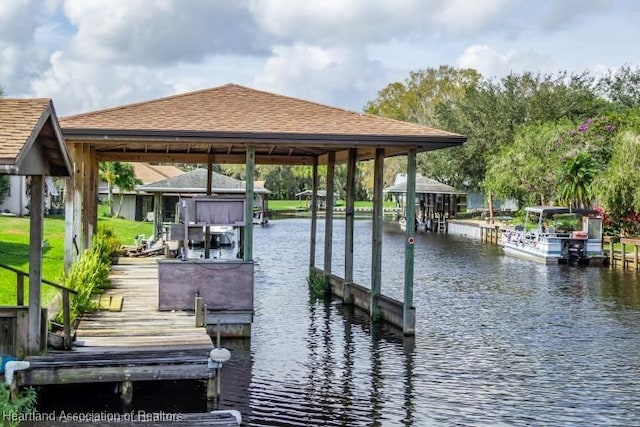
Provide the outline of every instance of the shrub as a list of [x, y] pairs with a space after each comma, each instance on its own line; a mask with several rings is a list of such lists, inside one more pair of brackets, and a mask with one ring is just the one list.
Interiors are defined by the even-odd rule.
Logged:
[[[97, 308], [93, 300], [93, 296], [100, 293], [103, 289], [110, 286], [109, 275], [112, 257], [118, 254], [121, 245], [112, 230], [102, 226], [93, 238], [92, 247], [84, 251], [73, 265], [70, 270], [63, 278], [64, 285], [77, 291], [70, 304], [72, 322], [76, 320], [79, 314], [86, 311], [93, 311]], [[62, 321], [62, 313], [58, 313], [58, 321]]]
[[11, 397], [10, 388], [5, 383], [0, 383], [0, 415], [2, 418], [0, 425], [10, 427], [19, 426], [20, 414], [25, 414], [33, 412], [35, 408], [36, 397], [36, 393], [33, 388], [29, 388], [21, 392], [16, 400], [12, 401]]

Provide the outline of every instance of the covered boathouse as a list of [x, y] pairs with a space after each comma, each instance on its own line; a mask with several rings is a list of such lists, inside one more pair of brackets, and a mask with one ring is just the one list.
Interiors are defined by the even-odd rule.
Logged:
[[[461, 145], [466, 140], [464, 136], [420, 125], [354, 112], [232, 84], [219, 87], [62, 118], [60, 122], [66, 143], [73, 160], [72, 174], [66, 193], [66, 266], [74, 259], [73, 238], [77, 233], [80, 249], [88, 247], [97, 225], [97, 191], [98, 161], [191, 163], [207, 164], [210, 173], [214, 164], [245, 164], [247, 176], [244, 209], [244, 242], [239, 276], [233, 278], [244, 290], [233, 289], [245, 298], [252, 297], [253, 284], [252, 221], [254, 190], [254, 168], [256, 164], [307, 165], [313, 168], [313, 184], [310, 249], [310, 269], [330, 280], [334, 293], [368, 311], [373, 319], [384, 319], [398, 326], [408, 335], [414, 334], [415, 312], [413, 305], [413, 253], [414, 229], [407, 227], [405, 253], [405, 290], [403, 303], [382, 296], [381, 270], [383, 203], [383, 170], [385, 157], [406, 156], [408, 175], [406, 192], [408, 200], [415, 199], [416, 153]], [[344, 252], [345, 268], [343, 277], [331, 275], [333, 210], [325, 212], [324, 262], [321, 268], [315, 266], [318, 180], [318, 165], [327, 165], [326, 205], [333, 206], [334, 182], [334, 165], [347, 162], [346, 232]], [[353, 283], [353, 251], [355, 176], [358, 161], [374, 159], [374, 192], [371, 287], [367, 288]], [[196, 277], [196, 272], [188, 272], [210, 261], [204, 260], [181, 264], [174, 260], [182, 277]], [[247, 304], [242, 303], [239, 317], [246, 320]], [[407, 221], [414, 222], [413, 210], [408, 210]], [[203, 286], [215, 286], [216, 280], [205, 281]]]

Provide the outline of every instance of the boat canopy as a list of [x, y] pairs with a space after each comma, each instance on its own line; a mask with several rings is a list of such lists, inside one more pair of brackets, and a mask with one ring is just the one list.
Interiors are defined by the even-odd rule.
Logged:
[[534, 213], [538, 214], [542, 216], [546, 215], [550, 216], [560, 214], [567, 214], [592, 215], [599, 215], [598, 211], [592, 209], [574, 208], [565, 207], [543, 206], [535, 206], [531, 207], [525, 207], [525, 211], [529, 213]]

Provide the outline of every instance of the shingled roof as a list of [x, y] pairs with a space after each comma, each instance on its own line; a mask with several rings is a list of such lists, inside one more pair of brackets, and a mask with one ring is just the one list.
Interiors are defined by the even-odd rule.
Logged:
[[[180, 175], [149, 184], [136, 187], [136, 191], [172, 193], [206, 193], [207, 179], [207, 170], [200, 168]], [[216, 172], [212, 172], [212, 192], [215, 194], [227, 194], [231, 193], [244, 194], [246, 190], [246, 185], [245, 181], [239, 180], [220, 174]], [[260, 194], [266, 194], [271, 193], [266, 189], [259, 186], [254, 186], [254, 192]]]
[[52, 102], [49, 98], [25, 99], [0, 98], [0, 174], [31, 175], [69, 176], [71, 169], [69, 155], [66, 149]]
[[[416, 178], [416, 185], [415, 192], [419, 194], [425, 194], [429, 193], [440, 194], [466, 194], [458, 190], [453, 187], [430, 178], [420, 176]], [[393, 193], [407, 193], [407, 184], [406, 180], [385, 189], [384, 192]]]
[[384, 147], [390, 149], [389, 155], [400, 154], [410, 147], [423, 151], [459, 145], [466, 140], [464, 136], [420, 125], [349, 111], [312, 102], [257, 90], [233, 84], [64, 118], [60, 122], [67, 141], [94, 144], [100, 158], [112, 160], [150, 161], [150, 157], [136, 157], [135, 154], [157, 154], [156, 158], [180, 155], [184, 159], [198, 155], [214, 155], [216, 164], [240, 160], [244, 163], [243, 155], [248, 144], [256, 146], [256, 162], [261, 163], [277, 163], [288, 158], [294, 163], [308, 164], [310, 158], [332, 151], [340, 151], [350, 148]]

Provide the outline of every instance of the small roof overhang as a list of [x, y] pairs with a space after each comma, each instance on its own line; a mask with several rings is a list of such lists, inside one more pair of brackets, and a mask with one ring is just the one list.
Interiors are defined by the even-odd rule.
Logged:
[[599, 211], [591, 209], [575, 208], [564, 207], [548, 206], [533, 206], [531, 207], [525, 207], [525, 212], [535, 213], [541, 215], [549, 215], [549, 216], [561, 214], [567, 214], [590, 215], [599, 215]]
[[47, 98], [23, 99], [0, 98], [0, 174], [27, 175], [70, 176], [72, 168], [70, 158], [65, 144], [52, 101]]

